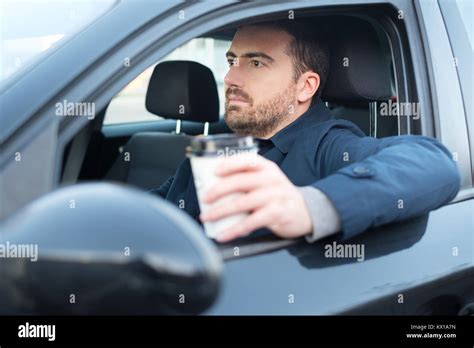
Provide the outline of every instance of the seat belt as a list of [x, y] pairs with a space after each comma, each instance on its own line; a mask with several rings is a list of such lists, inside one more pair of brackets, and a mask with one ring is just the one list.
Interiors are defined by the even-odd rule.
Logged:
[[72, 142], [68, 157], [65, 166], [64, 171], [61, 182], [63, 184], [69, 184], [76, 183], [78, 178], [87, 149], [88, 144], [92, 134], [94, 127], [94, 123], [90, 123], [80, 131], [80, 132], [74, 139]]

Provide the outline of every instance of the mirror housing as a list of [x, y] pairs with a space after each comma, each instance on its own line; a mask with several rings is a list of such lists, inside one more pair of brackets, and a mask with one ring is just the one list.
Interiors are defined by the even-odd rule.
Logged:
[[128, 187], [105, 183], [85, 183], [61, 188], [34, 201], [3, 223], [0, 242], [5, 254], [0, 260], [0, 314], [31, 315], [142, 315], [197, 314], [209, 307], [218, 295], [222, 262], [221, 258], [212, 242], [206, 237], [201, 227], [184, 212], [159, 197]]

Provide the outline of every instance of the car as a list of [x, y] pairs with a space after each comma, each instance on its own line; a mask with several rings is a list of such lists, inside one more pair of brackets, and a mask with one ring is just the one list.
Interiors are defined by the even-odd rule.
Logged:
[[[30, 63], [3, 80], [0, 92], [2, 150], [0, 156], [2, 203], [0, 245], [37, 245], [38, 260], [4, 256], [0, 273], [0, 314], [193, 314], [216, 315], [363, 315], [472, 314], [474, 299], [473, 227], [474, 195], [474, 161], [472, 97], [472, 34], [466, 30], [464, 16], [472, 16], [461, 8], [460, 1], [436, 0], [331, 0], [280, 2], [254, 2], [218, 1], [187, 2], [169, 1], [117, 1], [97, 12], [83, 28], [59, 41]], [[206, 116], [173, 112], [169, 115], [147, 114], [133, 107], [127, 112], [126, 87], [143, 80], [158, 81], [159, 91], [187, 89], [185, 78], [152, 74], [167, 63], [183, 59], [178, 48], [194, 40], [203, 45], [201, 62], [211, 67], [217, 43], [225, 48], [239, 24], [290, 17], [310, 18], [326, 27], [333, 54], [330, 76], [340, 67], [336, 59], [350, 58], [350, 69], [357, 69], [356, 89], [363, 84], [376, 85], [394, 92], [390, 99], [362, 96], [358, 100], [326, 91], [323, 97], [335, 116], [355, 122], [370, 137], [417, 134], [435, 137], [451, 151], [461, 173], [461, 190], [449, 204], [423, 216], [369, 230], [343, 243], [332, 237], [310, 244], [303, 239], [287, 240], [271, 235], [254, 235], [221, 245], [207, 238], [200, 226], [177, 207], [146, 192], [170, 177], [185, 155], [186, 146], [193, 135], [230, 133], [221, 114], [211, 111]], [[211, 81], [205, 85], [211, 96], [205, 108], [218, 110], [218, 89]], [[199, 54], [195, 44], [187, 50], [186, 62]], [[354, 257], [338, 257], [339, 247]], [[333, 80], [335, 90], [348, 80]], [[140, 92], [142, 110], [148, 90]], [[394, 105], [412, 107], [394, 111]], [[171, 82], [179, 80], [183, 83], [174, 88]]]

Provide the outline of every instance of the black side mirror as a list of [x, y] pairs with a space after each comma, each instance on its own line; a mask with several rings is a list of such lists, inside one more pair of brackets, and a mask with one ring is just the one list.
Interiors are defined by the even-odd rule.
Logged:
[[162, 199], [134, 189], [103, 183], [90, 183], [70, 186], [45, 195], [2, 223], [0, 237], [0, 272], [0, 314], [79, 315], [132, 315], [197, 314], [209, 307], [218, 295], [222, 263], [221, 258], [212, 242], [207, 239], [199, 225], [179, 209]]

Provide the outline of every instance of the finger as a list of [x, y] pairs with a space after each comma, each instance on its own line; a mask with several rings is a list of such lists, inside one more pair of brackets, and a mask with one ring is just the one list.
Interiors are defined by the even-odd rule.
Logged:
[[203, 198], [203, 202], [207, 204], [214, 202], [222, 197], [231, 193], [238, 192], [247, 192], [256, 188], [262, 187], [267, 185], [269, 181], [265, 176], [260, 173], [255, 173], [251, 172], [249, 173], [245, 173], [235, 174], [231, 176], [218, 180], [205, 194]]
[[226, 176], [237, 172], [248, 171], [257, 171], [262, 169], [266, 167], [268, 160], [257, 154], [250, 153], [248, 154], [241, 154], [234, 156], [229, 157], [222, 160], [220, 164], [216, 168], [215, 174], [221, 176]]
[[229, 202], [224, 203], [220, 204], [216, 207], [209, 211], [200, 215], [200, 218], [202, 222], [214, 221], [232, 215], [240, 213], [249, 212], [254, 210], [262, 206], [270, 201], [273, 194], [272, 190], [266, 189], [259, 189], [240, 196]]
[[272, 205], [258, 210], [237, 224], [226, 230], [220, 233], [215, 239], [219, 242], [227, 242], [236, 238], [245, 236], [249, 234], [253, 231], [260, 228], [274, 224], [274, 220], [277, 212], [275, 205]]

